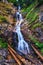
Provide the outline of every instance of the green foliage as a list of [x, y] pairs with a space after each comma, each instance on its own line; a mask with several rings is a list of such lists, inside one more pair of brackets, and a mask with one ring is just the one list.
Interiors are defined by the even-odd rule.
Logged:
[[23, 10], [20, 12], [24, 13], [22, 12], [27, 12], [27, 14], [37, 5], [35, 4], [39, 4], [36, 2], [38, 1], [34, 2], [27, 7], [22, 9]]
[[[8, 0], [8, 2], [12, 2], [14, 5], [19, 5], [20, 4], [23, 8], [28, 6], [34, 2], [35, 2], [35, 0]], [[38, 1], [36, 0], [36, 1]]]
[[28, 23], [29, 25], [34, 23], [38, 18], [38, 14], [37, 11], [33, 11], [29, 16], [28, 14], [27, 20], [29, 20]]
[[43, 43], [38, 42], [38, 44], [36, 41], [35, 45], [39, 48], [41, 48], [39, 49], [43, 48]]
[[29, 37], [31, 41], [35, 44], [42, 54], [43, 54], [43, 43], [41, 43], [35, 38], [31, 35], [27, 36]]
[[31, 14], [27, 16], [27, 19], [30, 19], [29, 23], [30, 22], [31, 23], [36, 20], [38, 16], [37, 12], [32, 12]]
[[43, 47], [40, 52], [41, 52], [42, 56], [43, 54]]
[[0, 16], [1, 21], [4, 17], [5, 16], [0, 15]]
[[38, 0], [39, 4], [43, 4], [43, 0]]
[[5, 22], [6, 20], [6, 18], [4, 16], [0, 15], [0, 22]]
[[17, 0], [8, 0], [8, 2], [10, 2], [17, 6], [18, 4]]
[[15, 2], [17, 1], [15, 0], [8, 0], [8, 2], [16, 3]]
[[32, 30], [33, 30], [38, 27], [41, 27], [42, 26], [40, 22], [37, 23], [32, 26]]
[[43, 43], [41, 43], [36, 39], [32, 36], [30, 34], [29, 37], [34, 43], [38, 48], [43, 48]]
[[26, 15], [26, 19], [29, 20], [29, 24], [30, 24], [35, 21], [38, 17], [37, 9], [38, 11], [37, 7], [35, 10], [35, 6], [39, 3], [36, 1], [35, 2], [31, 4], [31, 5], [26, 8], [22, 9], [21, 13], [22, 12], [23, 13], [24, 12], [28, 13]]
[[7, 48], [8, 46], [6, 42], [2, 40], [4, 39], [0, 38], [0, 48]]
[[[19, 4], [23, 7], [27, 7], [28, 6], [34, 2], [38, 1], [37, 2], [40, 4], [43, 4], [43, 0], [9, 0], [7, 1], [10, 2], [14, 3], [14, 5], [18, 5]], [[36, 3], [36, 4], [37, 4], [38, 3]]]
[[35, 0], [20, 0], [22, 1], [19, 0], [23, 7], [26, 7], [33, 3]]

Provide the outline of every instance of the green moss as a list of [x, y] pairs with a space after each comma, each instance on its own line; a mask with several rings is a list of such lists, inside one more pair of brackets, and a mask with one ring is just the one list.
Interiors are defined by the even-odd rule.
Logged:
[[32, 16], [29, 17], [29, 19], [30, 19], [28, 23], [30, 24], [36, 21], [34, 20], [37, 20], [38, 16], [38, 14], [37, 13], [33, 13]]
[[28, 11], [29, 13], [33, 7], [34, 9], [35, 5], [39, 2], [36, 1], [34, 2], [26, 8], [25, 8], [21, 10], [22, 14], [23, 12], [27, 12], [27, 13], [26, 17], [28, 15]]
[[0, 19], [3, 19], [5, 17], [1, 15], [0, 14]]
[[29, 35], [30, 40], [33, 41], [34, 44], [39, 48], [43, 48], [43, 43], [40, 43], [37, 39], [36, 40], [33, 36]]
[[43, 56], [43, 43], [41, 43], [36, 39], [32, 36], [29, 35], [29, 37], [31, 40], [37, 47]]
[[38, 27], [41, 27], [42, 24], [39, 22], [37, 23], [32, 26], [32, 30], [33, 30]]
[[8, 44], [4, 41], [2, 40], [4, 39], [0, 38], [0, 48], [7, 48], [8, 46]]
[[40, 51], [43, 56], [43, 47]]
[[1, 15], [0, 16], [0, 22], [4, 22], [7, 21], [5, 17]]

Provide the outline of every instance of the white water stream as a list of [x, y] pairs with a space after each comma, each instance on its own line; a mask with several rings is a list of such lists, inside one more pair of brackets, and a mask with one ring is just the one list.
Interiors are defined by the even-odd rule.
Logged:
[[18, 50], [23, 53], [26, 54], [30, 53], [29, 47], [28, 43], [24, 40], [23, 35], [22, 35], [20, 27], [22, 22], [23, 22], [22, 14], [18, 12], [20, 11], [20, 5], [19, 8], [19, 10], [16, 15], [18, 16], [19, 13], [19, 20], [17, 16], [17, 19], [16, 28], [16, 32], [18, 36]]

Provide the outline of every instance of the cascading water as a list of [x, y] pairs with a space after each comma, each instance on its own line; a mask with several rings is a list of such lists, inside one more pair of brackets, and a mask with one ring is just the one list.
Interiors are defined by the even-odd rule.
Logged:
[[18, 15], [19, 13], [19, 15], [19, 21], [17, 17], [17, 21], [16, 26], [16, 32], [18, 36], [18, 50], [23, 53], [25, 54], [30, 53], [29, 47], [28, 43], [24, 40], [23, 35], [22, 35], [20, 27], [22, 22], [23, 22], [22, 14], [20, 14], [19, 11], [20, 11], [20, 7], [19, 5], [19, 9], [17, 13], [18, 13], [18, 14], [16, 14], [18, 17]]

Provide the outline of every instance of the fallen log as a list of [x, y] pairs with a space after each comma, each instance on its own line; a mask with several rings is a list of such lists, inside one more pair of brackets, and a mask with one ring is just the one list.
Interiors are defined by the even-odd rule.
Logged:
[[31, 45], [36, 54], [40, 57], [43, 62], [43, 57], [40, 53], [34, 46], [35, 45]]
[[9, 49], [10, 47], [10, 49], [18, 58], [23, 64], [26, 64], [26, 62], [25, 58], [21, 57], [20, 55], [16, 53], [16, 51], [11, 48], [9, 44], [8, 47]]
[[17, 63], [18, 65], [22, 65], [18, 58], [17, 58], [11, 50], [11, 49], [8, 48], [9, 51]]

